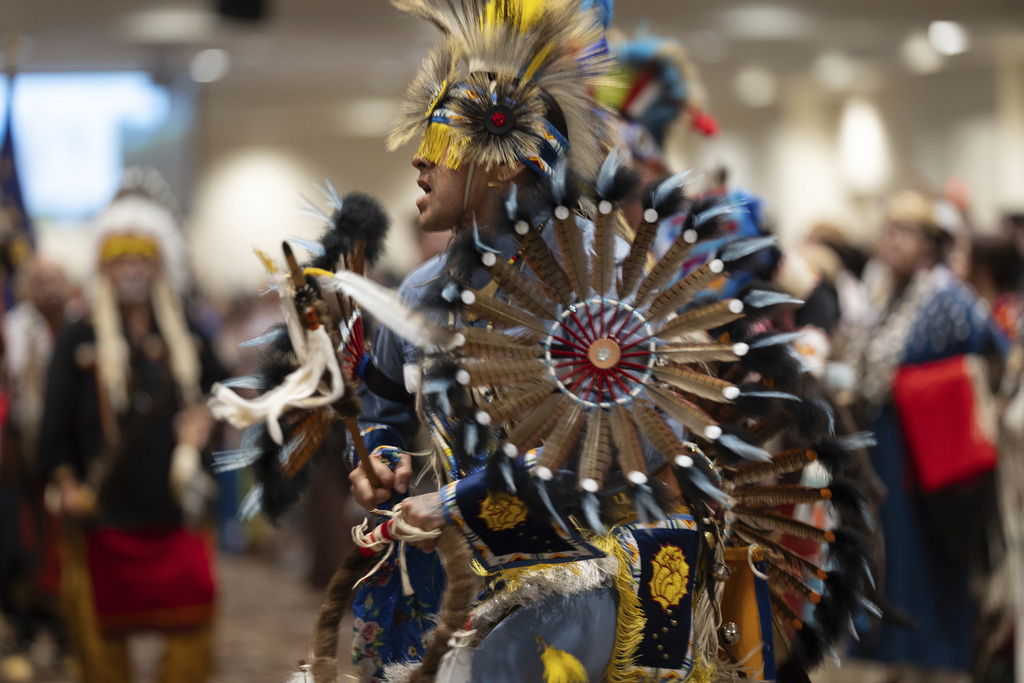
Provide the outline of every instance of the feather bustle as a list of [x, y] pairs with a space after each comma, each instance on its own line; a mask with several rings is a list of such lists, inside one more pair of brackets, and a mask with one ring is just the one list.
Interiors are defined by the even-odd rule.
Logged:
[[589, 292], [589, 261], [584, 246], [581, 232], [570, 211], [568, 217], [561, 219], [556, 217], [554, 221], [554, 229], [563, 260], [568, 266], [567, 274], [573, 290], [579, 298], [585, 298]]
[[790, 518], [770, 513], [739, 508], [734, 508], [733, 513], [748, 522], [772, 531], [777, 531], [801, 538], [819, 543], [832, 543], [835, 539], [835, 535], [831, 532], [809, 524]]
[[544, 467], [553, 472], [558, 471], [575, 449], [578, 443], [585, 424], [589, 425], [589, 419], [585, 419], [584, 412], [581, 404], [574, 402], [572, 406], [557, 430], [553, 430], [545, 441], [538, 463], [539, 467]]
[[500, 358], [510, 360], [536, 358], [539, 354], [539, 349], [536, 345], [519, 343], [512, 337], [497, 331], [474, 327], [458, 327], [455, 332], [463, 335], [465, 342], [458, 350], [464, 355], [494, 359]]
[[587, 431], [580, 457], [578, 472], [578, 476], [581, 481], [587, 479], [595, 481], [600, 488], [611, 464], [612, 454], [612, 443], [610, 439], [610, 431], [614, 429], [614, 419], [610, 413], [607, 417], [600, 409], [594, 409], [588, 416]]
[[475, 387], [512, 384], [538, 378], [547, 372], [547, 367], [540, 359], [508, 360], [474, 360], [466, 363], [462, 366], [469, 374], [469, 386]]
[[657, 231], [658, 226], [657, 222], [652, 223], [645, 220], [638, 227], [629, 252], [621, 267], [622, 275], [621, 287], [618, 291], [620, 298], [624, 298], [631, 294], [644, 272], [644, 265], [648, 254], [653, 244]]
[[557, 262], [548, 245], [539, 232], [530, 226], [524, 236], [517, 233], [517, 239], [527, 264], [530, 268], [559, 300], [565, 307], [573, 303], [572, 287], [566, 274], [561, 265]]
[[653, 322], [660, 320], [679, 309], [721, 274], [719, 261], [710, 261], [697, 268], [693, 271], [657, 296], [648, 311], [648, 319]]
[[678, 273], [686, 258], [693, 248], [693, 244], [686, 242], [683, 235], [679, 235], [665, 254], [654, 266], [638, 287], [635, 299], [637, 306], [645, 304], [652, 295], [666, 285], [674, 275]]
[[736, 486], [745, 485], [790, 473], [800, 470], [808, 464], [816, 459], [816, 453], [810, 449], [794, 449], [775, 454], [770, 462], [745, 464], [737, 468], [728, 477], [730, 482]]
[[508, 440], [522, 453], [541, 444], [565, 413], [575, 403], [563, 393], [553, 394], [530, 412], [512, 428]]
[[526, 278], [512, 266], [499, 256], [495, 258], [493, 265], [486, 267], [501, 290], [508, 294], [510, 298], [532, 314], [541, 318], [552, 318], [556, 316], [556, 307], [553, 301], [548, 298], [535, 281]]
[[708, 429], [717, 426], [715, 422], [708, 414], [691, 402], [669, 389], [663, 389], [653, 385], [648, 385], [648, 393], [657, 405], [671, 417], [698, 436], [704, 439], [708, 439]]
[[726, 402], [730, 400], [726, 395], [729, 391], [736, 390], [735, 386], [728, 382], [717, 377], [700, 372], [678, 365], [666, 365], [660, 367], [656, 366], [654, 374], [658, 379], [671, 385], [685, 392], [716, 402]]
[[674, 318], [664, 323], [656, 335], [662, 338], [669, 338], [683, 333], [701, 330], [713, 329], [734, 321], [745, 316], [741, 306], [737, 306], [737, 300], [730, 299], [684, 311]]
[[526, 408], [544, 400], [548, 396], [552, 394], [552, 388], [547, 382], [537, 381], [526, 385], [521, 390], [507, 391], [490, 403], [483, 406], [483, 410], [489, 415], [494, 423], [503, 424], [517, 415], [522, 413]]
[[534, 315], [519, 309], [503, 301], [482, 293], [475, 293], [472, 303], [466, 305], [469, 311], [495, 325], [507, 328], [524, 328], [540, 336], [544, 336], [548, 333], [545, 324]]

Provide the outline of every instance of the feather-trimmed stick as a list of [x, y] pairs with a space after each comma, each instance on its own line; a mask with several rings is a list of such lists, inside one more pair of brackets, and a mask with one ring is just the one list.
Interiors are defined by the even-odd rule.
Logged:
[[469, 312], [499, 327], [512, 328], [523, 328], [538, 335], [539, 338], [547, 335], [547, 329], [543, 322], [535, 316], [519, 309], [505, 302], [485, 294], [465, 290], [462, 294], [462, 298]]
[[[581, 404], [574, 402], [558, 429], [551, 431], [544, 443], [538, 463], [537, 474], [543, 479], [550, 479], [554, 472], [559, 470], [571, 454], [575, 451], [585, 424], [589, 425], [589, 419], [585, 419], [583, 408]], [[545, 468], [543, 475], [540, 468]]]
[[589, 260], [584, 246], [582, 233], [576, 223], [571, 211], [566, 206], [559, 206], [555, 208], [554, 230], [564, 263], [568, 266], [567, 273], [573, 290], [579, 299], [585, 298], [589, 293]]
[[663, 339], [694, 331], [713, 329], [737, 320], [744, 316], [744, 308], [742, 302], [737, 299], [728, 299], [688, 310], [667, 321], [657, 332], [657, 336]]
[[518, 221], [515, 225], [516, 238], [528, 266], [558, 299], [564, 307], [573, 303], [572, 286], [567, 275], [552, 253], [542, 235], [525, 221]]
[[817, 453], [811, 449], [792, 449], [775, 454], [770, 462], [759, 462], [744, 464], [733, 471], [728, 477], [729, 482], [737, 487], [795, 472], [817, 459]]
[[739, 389], [734, 385], [716, 377], [679, 365], [672, 364], [663, 366], [656, 366], [654, 372], [656, 378], [685, 392], [716, 402], [727, 402], [739, 395]]
[[765, 512], [752, 510], [740, 507], [735, 507], [732, 512], [743, 520], [772, 531], [777, 531], [801, 538], [819, 543], [832, 543], [836, 537], [834, 533], [806, 523], [786, 517]]
[[490, 403], [482, 406], [483, 410], [489, 415], [495, 424], [502, 424], [520, 414], [528, 407], [540, 402], [552, 394], [552, 387], [547, 381], [536, 381], [528, 384], [524, 384], [522, 388], [516, 387], [506, 391], [499, 397], [495, 399]]
[[540, 354], [540, 348], [535, 344], [528, 344], [518, 343], [515, 338], [497, 331], [473, 327], [458, 327], [455, 334], [463, 336], [464, 342], [458, 349], [463, 355], [495, 359], [500, 358], [509, 360], [535, 358]]
[[[615, 448], [615, 455], [620, 469], [627, 478], [631, 473], [636, 472], [646, 475], [647, 471], [646, 464], [644, 460], [641, 442], [632, 418], [628, 410], [623, 405], [614, 405], [610, 411], [608, 420], [612, 438]], [[656, 427], [657, 434], [653, 434], [644, 426], [644, 431], [658, 450], [660, 444], [668, 449], [676, 448], [677, 444], [667, 437], [663, 430]], [[671, 450], [664, 450], [663, 455], [667, 458], [671, 458], [676, 453]], [[600, 478], [590, 477], [600, 484], [604, 481]], [[643, 416], [649, 419], [650, 415]], [[681, 442], [677, 448], [682, 447]]]
[[722, 430], [708, 414], [694, 404], [668, 388], [661, 388], [655, 385], [647, 385], [649, 394], [659, 408], [696, 435], [704, 439], [713, 441], [721, 435]]
[[832, 499], [832, 493], [830, 488], [824, 487], [819, 488], [794, 485], [779, 485], [775, 486], [758, 486], [738, 488], [731, 491], [731, 495], [742, 505], [748, 507], [777, 506], [799, 504], [809, 504], [821, 501], [827, 501]]
[[738, 521], [731, 526], [732, 532], [745, 542], [752, 545], [757, 545], [766, 549], [778, 556], [790, 564], [800, 569], [809, 576], [823, 580], [829, 576], [827, 572], [811, 561], [763, 534]]
[[821, 600], [821, 594], [804, 584], [802, 580], [772, 562], [766, 562], [765, 567], [770, 581], [782, 587], [787, 591], [800, 597], [814, 604], [818, 604]]
[[292, 440], [299, 439], [300, 443], [291, 451], [282, 466], [282, 472], [285, 477], [292, 478], [305, 467], [311, 457], [320, 447], [323, 443], [333, 422], [332, 410], [326, 408], [317, 408], [301, 418], [300, 422], [291, 432]]
[[639, 285], [635, 299], [635, 305], [640, 306], [646, 304], [649, 298], [668, 283], [675, 274], [679, 272], [686, 258], [692, 250], [695, 240], [695, 235], [692, 235], [694, 241], [687, 241], [691, 236], [685, 232], [676, 239], [662, 258], [657, 261], [649, 273]]
[[494, 279], [501, 290], [508, 294], [518, 305], [541, 318], [554, 318], [557, 314], [556, 305], [542, 291], [535, 281], [524, 277], [522, 273], [517, 270], [498, 255], [486, 251], [482, 256], [484, 266]]
[[448, 330], [443, 329], [432, 323], [421, 313], [412, 310], [392, 291], [358, 274], [346, 271], [334, 273], [317, 272], [314, 268], [314, 274], [324, 276], [320, 281], [322, 286], [333, 291], [341, 291], [350, 297], [362, 308], [376, 318], [378, 322], [419, 348], [433, 347], [443, 349], [451, 349], [455, 336]]
[[437, 549], [444, 567], [446, 583], [436, 627], [430, 633], [430, 642], [425, 651], [419, 666], [408, 679], [412, 683], [428, 683], [434, 681], [442, 658], [450, 648], [448, 642], [452, 635], [465, 627], [472, 607], [483, 585], [483, 580], [473, 569], [473, 557], [468, 545], [459, 531], [454, 526], [446, 526], [438, 538]]
[[[599, 409], [594, 409], [588, 416], [587, 432], [580, 457], [578, 469], [578, 476], [580, 488], [591, 493], [596, 493], [602, 486], [606, 475], [610, 467], [612, 458], [612, 444], [609, 433], [614, 429], [611, 413], [607, 416]], [[631, 470], [623, 469], [624, 473]]]
[[666, 317], [685, 305], [701, 290], [722, 274], [723, 265], [720, 260], [714, 259], [700, 266], [657, 296], [649, 309], [647, 317], [649, 321], [654, 322]]
[[672, 361], [680, 363], [729, 362], [734, 361], [740, 358], [744, 349], [743, 344], [723, 344], [708, 343], [704, 344], [669, 344], [662, 346], [658, 349], [658, 355], [669, 357]]
[[647, 209], [644, 213], [644, 218], [637, 230], [629, 252], [621, 268], [622, 278], [618, 292], [620, 298], [625, 298], [630, 295], [643, 274], [646, 259], [656, 237], [658, 226], [658, 213], [653, 209]]
[[562, 393], [555, 393], [546, 399], [527, 414], [522, 420], [517, 423], [508, 436], [508, 441], [514, 445], [520, 453], [524, 452], [541, 444], [562, 417], [575, 402]]
[[332, 683], [338, 679], [337, 655], [340, 623], [349, 606], [354, 593], [355, 584], [377, 561], [377, 555], [364, 555], [359, 548], [355, 548], [333, 574], [327, 588], [326, 595], [318, 613], [311, 647], [313, 675], [315, 680], [325, 683]]
[[463, 368], [468, 374], [467, 385], [473, 387], [514, 384], [541, 377], [549, 370], [541, 359], [507, 360], [474, 360], [464, 363]]
[[595, 220], [594, 262], [592, 266], [591, 283], [598, 296], [607, 296], [614, 282], [615, 274], [615, 231], [612, 223], [614, 214], [614, 206], [609, 200], [600, 200], [598, 204]]

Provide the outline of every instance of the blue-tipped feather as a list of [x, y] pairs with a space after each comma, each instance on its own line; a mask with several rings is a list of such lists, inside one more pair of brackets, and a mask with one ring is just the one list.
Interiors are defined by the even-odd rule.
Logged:
[[501, 254], [500, 250], [486, 244], [481, 238], [477, 221], [474, 215], [473, 222], [473, 236], [474, 244], [479, 252], [489, 252], [495, 254]]
[[625, 157], [622, 151], [617, 147], [613, 147], [601, 165], [596, 182], [596, 188], [599, 197], [603, 198], [608, 196], [612, 192], [616, 175], [620, 167], [625, 162]]
[[300, 195], [300, 211], [305, 214], [323, 221], [327, 223], [331, 223], [331, 215], [328, 214], [314, 202], [303, 195]]
[[855, 450], [872, 447], [876, 445], [877, 441], [873, 432], [869, 431], [863, 431], [838, 437], [835, 440], [841, 447], [847, 450]]
[[517, 220], [518, 214], [518, 185], [512, 183], [507, 197], [504, 204], [507, 218], [511, 221]]
[[552, 194], [556, 204], [565, 206], [567, 200], [568, 186], [568, 161], [566, 157], [562, 157], [555, 165], [551, 181]]
[[786, 304], [791, 305], [803, 305], [805, 301], [793, 297], [783, 292], [779, 292], [768, 290], [762, 290], [752, 289], [742, 296], [742, 300], [746, 306], [757, 309], [766, 308], [773, 306]]
[[238, 517], [242, 521], [248, 521], [254, 518], [260, 511], [262, 507], [263, 489], [262, 484], [255, 484], [249, 491], [239, 506]]
[[693, 173], [692, 168], [675, 174], [664, 180], [657, 186], [652, 195], [652, 207], [661, 214], [664, 215], [662, 208], [670, 198], [673, 192], [681, 190], [687, 180]]
[[742, 207], [742, 203], [732, 202], [722, 202], [714, 205], [713, 207], [701, 212], [694, 217], [694, 226], [698, 227], [703, 225], [710, 220], [723, 216], [732, 214]]
[[750, 349], [758, 349], [780, 345], [787, 345], [803, 336], [804, 332], [789, 332], [787, 333], [781, 333], [760, 338], [749, 342]]
[[582, 498], [581, 505], [585, 520], [590, 529], [601, 536], [605, 535], [607, 531], [602, 523], [600, 519], [600, 504], [598, 499], [594, 493], [586, 492]]
[[298, 246], [306, 250], [313, 257], [320, 257], [326, 255], [326, 249], [320, 242], [292, 236], [285, 240], [290, 244]]
[[747, 442], [733, 434], [727, 432], [722, 434], [717, 443], [731, 452], [745, 459], [755, 461], [766, 462], [772, 459], [771, 454], [764, 450]]
[[749, 238], [736, 240], [725, 245], [718, 255], [719, 259], [726, 263], [736, 261], [744, 258], [776, 244], [777, 240], [775, 236]]
[[221, 451], [212, 453], [213, 462], [212, 466], [213, 472], [219, 474], [225, 472], [246, 468], [255, 463], [262, 453], [262, 449], [253, 447]]
[[275, 327], [267, 332], [254, 338], [245, 341], [239, 344], [240, 348], [250, 348], [259, 347], [277, 341], [283, 335], [287, 334], [286, 330], [282, 327]]
[[322, 184], [316, 186], [332, 206], [334, 210], [340, 210], [343, 205], [343, 201], [338, 191], [331, 180], [329, 178], [325, 178]]
[[797, 401], [801, 400], [799, 396], [791, 393], [779, 391], [743, 391], [739, 396], [744, 397], [766, 399], [773, 399], [791, 401]]
[[263, 386], [263, 381], [259, 376], [253, 375], [245, 375], [226, 379], [221, 382], [223, 386], [234, 389], [241, 389], [260, 390]]

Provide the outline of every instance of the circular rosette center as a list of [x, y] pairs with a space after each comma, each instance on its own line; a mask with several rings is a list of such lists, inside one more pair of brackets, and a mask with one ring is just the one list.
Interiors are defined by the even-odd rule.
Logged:
[[651, 378], [656, 357], [653, 330], [644, 317], [629, 305], [612, 299], [592, 298], [569, 307], [561, 313], [545, 340], [545, 362], [553, 379], [561, 391], [589, 407], [629, 403]]

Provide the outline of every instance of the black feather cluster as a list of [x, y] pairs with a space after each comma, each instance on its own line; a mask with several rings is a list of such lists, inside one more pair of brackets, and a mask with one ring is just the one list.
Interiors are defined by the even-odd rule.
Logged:
[[366, 194], [358, 192], [351, 192], [343, 197], [342, 206], [333, 213], [330, 224], [319, 239], [326, 253], [311, 260], [311, 266], [335, 272], [339, 267], [342, 257], [353, 253], [359, 243], [364, 244], [364, 257], [367, 264], [372, 265], [380, 258], [390, 223], [387, 215], [377, 200]]

